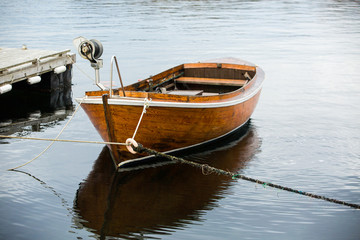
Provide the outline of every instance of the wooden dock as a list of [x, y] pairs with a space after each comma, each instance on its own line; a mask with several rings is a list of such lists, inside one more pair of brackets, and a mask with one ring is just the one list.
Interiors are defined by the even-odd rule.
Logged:
[[31, 49], [24, 47], [19, 49], [11, 48], [0, 48], [0, 94], [2, 94], [11, 91], [13, 84], [23, 81], [27, 81], [29, 85], [38, 83], [42, 80], [41, 75], [52, 71], [57, 74], [65, 71], [69, 68], [68, 66], [73, 64], [76, 60], [75, 54], [70, 52], [70, 50], [58, 51]]
[[[76, 60], [75, 55], [68, 50], [58, 51], [31, 49], [24, 47], [22, 49], [6, 48], [0, 48], [0, 133], [8, 135], [31, 127], [32, 131], [40, 129], [40, 125], [45, 125], [49, 122], [65, 118], [73, 106], [72, 99], [72, 92], [71, 88], [72, 84], [72, 65]], [[60, 116], [59, 112], [66, 112]]]

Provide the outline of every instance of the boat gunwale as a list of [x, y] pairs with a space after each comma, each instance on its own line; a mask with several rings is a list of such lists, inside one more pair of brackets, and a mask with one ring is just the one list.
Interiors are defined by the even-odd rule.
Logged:
[[[113, 97], [109, 99], [109, 105], [144, 106], [144, 99], [147, 98], [152, 100], [149, 106], [164, 107], [191, 108], [211, 108], [232, 106], [247, 101], [257, 94], [262, 88], [264, 77], [264, 72], [260, 67], [256, 66], [222, 63], [192, 63], [188, 64], [182, 64], [164, 71], [154, 76], [163, 75], [165, 73], [179, 71], [179, 68], [184, 69], [184, 67], [194, 67], [199, 66], [213, 68], [221, 64], [222, 69], [226, 67], [231, 68], [237, 67], [239, 70], [243, 67], [249, 67], [254, 68], [255, 74], [253, 78], [246, 84], [238, 89], [237, 90], [222, 94], [213, 96], [197, 96], [175, 95], [151, 92], [125, 91], [128, 93], [137, 93], [140, 97], [127, 97], [121, 96], [119, 90], [119, 95], [113, 95]], [[102, 95], [110, 92], [108, 91], [89, 91], [84, 98], [76, 98], [75, 100], [84, 104], [102, 104]], [[146, 79], [139, 82], [126, 86], [131, 87], [140, 83], [143, 83]]]
[[[224, 101], [208, 102], [210, 101], [202, 102], [180, 102], [166, 101], [164, 100], [160, 101], [157, 99], [152, 100], [147, 104], [151, 107], [165, 107], [188, 108], [210, 108], [227, 107], [235, 105], [240, 104], [250, 99], [258, 93], [262, 88], [262, 83], [256, 90], [245, 96], [236, 98], [230, 101]], [[137, 106], [144, 106], [144, 98], [138, 98], [120, 97], [118, 98], [112, 98], [108, 100], [109, 105], [116, 105]], [[102, 100], [101, 96], [91, 96], [93, 97], [78, 98], [74, 99], [78, 102], [84, 104], [102, 104]]]

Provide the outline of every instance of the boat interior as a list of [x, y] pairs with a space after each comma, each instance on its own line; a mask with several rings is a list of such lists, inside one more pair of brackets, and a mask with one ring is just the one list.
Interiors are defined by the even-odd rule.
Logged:
[[198, 64], [185, 64], [166, 71], [157, 75], [153, 76], [138, 83], [125, 87], [125, 90], [152, 92], [166, 94], [194, 96], [210, 96], [222, 94], [235, 91], [245, 86], [255, 76], [256, 68], [251, 66], [228, 64], [220, 64], [216, 63], [206, 64], [196, 63]]
[[[126, 86], [123, 88], [113, 89], [113, 97], [143, 97], [162, 98], [171, 95], [174, 99], [181, 96], [194, 97], [205, 96], [209, 97], [226, 94], [243, 88], [249, 84], [256, 74], [256, 67], [252, 66], [235, 64], [215, 63], [192, 63], [180, 65], [130, 85]], [[86, 96], [101, 96], [102, 94], [106, 94], [107, 91], [104, 90], [100, 91], [92, 91], [86, 92]]]

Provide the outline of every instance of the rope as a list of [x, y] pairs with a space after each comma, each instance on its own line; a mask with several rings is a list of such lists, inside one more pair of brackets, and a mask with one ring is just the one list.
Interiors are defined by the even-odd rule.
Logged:
[[351, 208], [360, 209], [360, 205], [347, 202], [331, 198], [298, 190], [292, 188], [286, 187], [268, 182], [263, 181], [245, 176], [238, 173], [234, 173], [213, 167], [206, 164], [202, 164], [187, 160], [177, 157], [158, 152], [154, 150], [144, 147], [140, 144], [138, 144], [138, 147], [132, 146], [133, 149], [139, 153], [146, 153], [150, 155], [154, 155], [158, 157], [162, 157], [168, 159], [172, 161], [178, 162], [189, 165], [195, 167], [200, 168], [204, 174], [209, 175], [207, 174], [215, 173], [219, 175], [223, 175], [228, 176], [233, 178], [231, 179], [240, 179], [256, 183], [264, 186], [269, 186], [278, 189], [290, 192], [295, 193], [309, 197], [326, 201], [334, 203], [351, 207]]
[[32, 162], [39, 157], [49, 149], [59, 137], [71, 121], [77, 112], [80, 107], [81, 104], [84, 99], [83, 97], [82, 99], [77, 107], [70, 118], [65, 125], [61, 130], [59, 133], [47, 147], [35, 157], [29, 161], [23, 164], [13, 168], [8, 169], [8, 171], [11, 171], [17, 169], [26, 165]]
[[[12, 171], [16, 169], [20, 168], [34, 161], [35, 160], [47, 151], [54, 143], [55, 142], [65, 142], [82, 143], [103, 144], [128, 146], [129, 144], [125, 143], [113, 142], [106, 142], [92, 141], [74, 140], [58, 139], [59, 137], [71, 121], [77, 112], [81, 105], [84, 99], [83, 97], [71, 117], [59, 133], [54, 139], [46, 138], [23, 137], [14, 136], [0, 135], [0, 138], [11, 138], [29, 140], [51, 141], [51, 143], [41, 152], [35, 157], [29, 161], [23, 164], [13, 168], [8, 169], [8, 171]], [[146, 110], [149, 106], [151, 99], [149, 101], [146, 97], [144, 100], [144, 106], [138, 123], [133, 135], [132, 139], [136, 138], [135, 137], [143, 117], [143, 116], [146, 112]]]
[[146, 97], [144, 100], [143, 112], [142, 110], [142, 112], [136, 128], [133, 135], [132, 139], [135, 139], [135, 137], [141, 122], [144, 114], [146, 113], [146, 109], [149, 108], [149, 103], [151, 102], [151, 98], [149, 101]]
[[95, 81], [94, 78], [91, 77], [83, 70], [75, 63], [71, 57], [71, 56], [68, 55], [68, 57], [72, 63], [72, 64], [76, 66], [75, 67], [79, 68], [77, 69], [81, 71], [79, 72], [81, 72], [87, 77], [94, 82]]
[[32, 140], [49, 141], [60, 142], [64, 142], [79, 143], [83, 143], [98, 144], [102, 144], [117, 145], [121, 145], [125, 146], [127, 145], [126, 143], [114, 142], [93, 141], [79, 140], [58, 139], [44, 138], [26, 137], [14, 136], [0, 135], [0, 138], [11, 138], [15, 139]]
[[[44, 139], [26, 138], [21, 138], [24, 139], [39, 140], [52, 141], [44, 150], [35, 157], [29, 161], [25, 163], [14, 168], [7, 169], [9, 170], [9, 171], [17, 169], [26, 165], [32, 162], [39, 157], [44, 153], [52, 146], [54, 142], [58, 141], [58, 138], [62, 133], [73, 118], [78, 110], [84, 98], [83, 98], [75, 110], [72, 116], [71, 117], [59, 133], [55, 138], [55, 139], [48, 140], [50, 139]], [[90, 79], [94, 81], [95, 80], [91, 77], [77, 65], [73, 59], [68, 54], [68, 57], [72, 63], [74, 65], [86, 76]], [[18, 138], [16, 137], [5, 136], [1, 135], [0, 137], [5, 138], [3, 137], [10, 138]], [[64, 141], [63, 139], [62, 141]], [[78, 140], [77, 142], [79, 142]]]
[[75, 213], [73, 209], [67, 201], [62, 197], [60, 193], [59, 193], [52, 187], [47, 184], [47, 183], [31, 174], [20, 170], [12, 170], [15, 172], [22, 173], [27, 175], [31, 177], [40, 183], [44, 188], [48, 189], [57, 197], [61, 200], [62, 204], [62, 206], [64, 206], [70, 215], [73, 216], [75, 215]]

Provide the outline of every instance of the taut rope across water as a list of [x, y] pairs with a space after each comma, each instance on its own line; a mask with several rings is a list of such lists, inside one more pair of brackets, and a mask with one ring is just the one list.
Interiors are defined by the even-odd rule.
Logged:
[[177, 157], [162, 153], [156, 151], [148, 148], [143, 147], [140, 143], [137, 147], [133, 146], [132, 147], [134, 150], [140, 153], [146, 153], [150, 155], [154, 155], [158, 157], [161, 157], [184, 164], [185, 164], [202, 169], [203, 173], [206, 171], [207, 174], [214, 173], [221, 175], [225, 175], [233, 178], [234, 179], [240, 179], [248, 181], [278, 189], [294, 193], [317, 199], [319, 199], [334, 203], [351, 207], [351, 208], [360, 209], [360, 205], [347, 202], [315, 194], [298, 190], [291, 188], [271, 183], [248, 177], [238, 173], [234, 173], [213, 167], [206, 164], [202, 164], [187, 160]]
[[[351, 207], [351, 208], [360, 209], [360, 204], [349, 203], [344, 201], [339, 200], [299, 190], [284, 186], [279, 185], [253, 178], [248, 177], [238, 173], [235, 173], [210, 166], [207, 164], [202, 164], [191, 161], [178, 157], [173, 156], [166, 154], [144, 147], [138, 143], [138, 147], [133, 145], [131, 146], [134, 151], [141, 153], [145, 153], [159, 157], [165, 158], [172, 161], [192, 166], [201, 169], [203, 173], [209, 174], [214, 173], [219, 175], [223, 175], [228, 176], [234, 179], [240, 179], [252, 182], [266, 186], [298, 194], [317, 199], [319, 199], [330, 202]], [[0, 138], [13, 138], [33, 140], [37, 140], [67, 142], [83, 143], [104, 144], [127, 145], [126, 143], [108, 142], [85, 141], [79, 140], [69, 140], [53, 139], [35, 138], [31, 138], [11, 136], [0, 135]], [[29, 163], [35, 159], [33, 159], [27, 163], [15, 168], [10, 169], [8, 170], [13, 170]]]
[[[132, 149], [140, 153], [147, 153], [147, 154], [165, 158], [170, 160], [202, 169], [203, 174], [205, 172], [208, 174], [215, 173], [221, 175], [225, 175], [233, 178], [234, 179], [240, 179], [248, 181], [278, 189], [298, 194], [317, 199], [319, 199], [330, 202], [351, 207], [356, 209], [360, 209], [360, 204], [355, 204], [315, 194], [279, 185], [248, 177], [241, 174], [223, 170], [210, 166], [207, 164], [202, 164], [187, 160], [177, 157], [166, 154], [144, 147], [140, 144], [137, 146], [131, 145]], [[67, 140], [55, 139], [35, 138], [31, 138], [11, 136], [0, 135], [0, 138], [13, 138], [33, 140], [37, 140], [52, 141], [52, 143], [56, 141], [63, 142], [87, 143], [100, 144], [104, 144], [127, 145], [126, 143], [108, 142], [85, 141], [79, 140]], [[31, 162], [37, 158], [37, 157], [22, 165], [15, 168], [7, 169], [10, 170], [14, 170], [27, 164]]]

